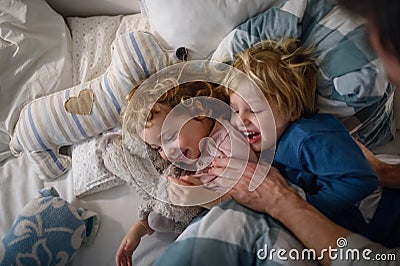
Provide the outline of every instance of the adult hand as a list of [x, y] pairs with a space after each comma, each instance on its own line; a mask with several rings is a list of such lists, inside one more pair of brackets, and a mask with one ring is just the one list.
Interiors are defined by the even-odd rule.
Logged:
[[[256, 211], [267, 213], [276, 218], [281, 209], [286, 207], [299, 199], [302, 200], [294, 190], [287, 183], [277, 169], [271, 166], [269, 170], [263, 172], [259, 170], [256, 171], [257, 163], [247, 162], [244, 171], [236, 185], [230, 190], [229, 195], [240, 203]], [[213, 167], [210, 173], [224, 177], [225, 173], [230, 172], [225, 170], [232, 158], [218, 158], [213, 161]], [[259, 184], [255, 190], [250, 191], [249, 187], [252, 179], [256, 179]], [[268, 169], [268, 167], [258, 168], [261, 169]]]

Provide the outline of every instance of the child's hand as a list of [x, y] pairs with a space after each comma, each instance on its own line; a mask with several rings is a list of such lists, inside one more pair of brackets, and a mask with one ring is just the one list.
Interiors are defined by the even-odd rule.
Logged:
[[127, 236], [129, 235], [125, 236], [120, 245], [116, 254], [116, 265], [119, 266], [126, 266], [124, 265], [132, 266], [132, 256], [135, 249], [136, 249], [140, 242], [140, 238], [137, 238], [133, 236]]
[[245, 177], [249, 178], [249, 185], [248, 190], [251, 191], [255, 190], [263, 181], [266, 177], [271, 165], [265, 162], [260, 162], [256, 163], [243, 160], [231, 157], [231, 158], [226, 157], [224, 158], [215, 158], [212, 163], [212, 167], [210, 168], [208, 173], [217, 177], [218, 182], [224, 184], [225, 187], [233, 188], [235, 185], [241, 178]]
[[185, 206], [193, 206], [202, 205], [209, 202], [219, 198], [218, 194], [203, 187], [203, 183], [194, 176], [181, 176], [179, 180], [172, 177], [168, 177], [170, 184], [168, 188], [168, 192], [171, 203], [178, 205]]
[[126, 266], [124, 265], [132, 266], [132, 257], [133, 253], [136, 249], [140, 243], [141, 237], [147, 234], [147, 230], [144, 225], [140, 222], [136, 222], [130, 229], [121, 242], [121, 243], [116, 253], [116, 266]]

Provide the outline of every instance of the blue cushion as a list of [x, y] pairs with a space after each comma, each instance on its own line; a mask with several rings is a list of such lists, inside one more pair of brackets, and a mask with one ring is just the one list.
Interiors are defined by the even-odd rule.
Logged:
[[83, 243], [91, 243], [94, 239], [97, 233], [99, 225], [99, 218], [97, 214], [82, 208], [77, 209], [66, 201], [59, 197], [58, 193], [53, 187], [40, 190], [41, 197], [33, 200], [26, 205], [8, 232], [0, 243], [0, 265], [66, 265], [77, 251]]

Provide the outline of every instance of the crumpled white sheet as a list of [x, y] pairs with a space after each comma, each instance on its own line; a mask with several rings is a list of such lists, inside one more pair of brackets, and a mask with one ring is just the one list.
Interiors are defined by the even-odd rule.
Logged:
[[31, 100], [72, 86], [71, 36], [63, 18], [48, 6], [47, 2], [43, 0], [0, 0], [0, 7], [0, 165], [11, 156], [8, 145], [15, 125], [19, 117], [20, 109]]

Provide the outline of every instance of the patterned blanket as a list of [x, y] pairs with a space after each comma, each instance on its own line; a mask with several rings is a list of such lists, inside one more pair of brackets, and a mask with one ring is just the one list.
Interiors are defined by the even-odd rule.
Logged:
[[231, 265], [229, 266], [240, 265], [318, 265], [307, 252], [302, 252], [304, 247], [296, 238], [277, 221], [267, 215], [253, 211], [239, 204], [233, 200], [229, 200], [199, 215], [191, 224], [163, 254], [156, 262], [155, 265], [171, 266], [176, 265]]

